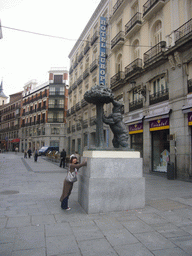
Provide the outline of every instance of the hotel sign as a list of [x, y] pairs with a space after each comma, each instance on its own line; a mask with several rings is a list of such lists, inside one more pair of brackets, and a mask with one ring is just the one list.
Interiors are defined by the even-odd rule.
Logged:
[[106, 18], [104, 17], [100, 17], [100, 50], [99, 67], [99, 85], [104, 85], [105, 87], [105, 77], [106, 61], [106, 26], [107, 28]]

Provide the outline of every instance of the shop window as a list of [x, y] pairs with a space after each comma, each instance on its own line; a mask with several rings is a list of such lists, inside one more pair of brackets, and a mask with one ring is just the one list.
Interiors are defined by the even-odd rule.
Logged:
[[137, 134], [132, 134], [131, 137], [131, 148], [135, 150], [135, 151], [139, 151], [140, 153], [141, 159], [143, 156], [143, 133], [139, 133]]
[[160, 131], [156, 131], [152, 132], [152, 165], [153, 171], [162, 172], [167, 172], [167, 164], [169, 161], [169, 157], [170, 151], [169, 142], [167, 139], [169, 134], [169, 130], [162, 130]]

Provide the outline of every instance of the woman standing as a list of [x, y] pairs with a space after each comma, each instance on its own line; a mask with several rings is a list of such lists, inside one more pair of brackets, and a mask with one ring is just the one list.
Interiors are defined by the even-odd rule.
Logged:
[[[65, 177], [63, 188], [63, 192], [60, 198], [61, 206], [62, 209], [66, 210], [70, 210], [71, 208], [68, 207], [68, 200], [72, 190], [73, 186], [73, 182], [68, 182]], [[77, 170], [82, 167], [87, 165], [87, 163], [88, 162], [84, 161], [80, 164], [77, 164], [77, 157], [73, 155], [70, 160], [70, 163], [69, 170], [71, 173], [79, 171]]]

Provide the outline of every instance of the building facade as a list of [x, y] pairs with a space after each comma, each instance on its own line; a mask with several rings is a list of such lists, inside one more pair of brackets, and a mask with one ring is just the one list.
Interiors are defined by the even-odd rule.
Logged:
[[[106, 75], [107, 86], [112, 89], [116, 99], [124, 101], [124, 118], [129, 134], [129, 143], [130, 147], [141, 152], [145, 172], [167, 172], [168, 164], [173, 162], [177, 177], [191, 178], [192, 174], [192, 158], [191, 107], [192, 49], [191, 41], [192, 31], [192, 1], [188, 0], [112, 0], [110, 1], [101, 1], [69, 55], [71, 65], [70, 74], [69, 102], [67, 132], [69, 153], [77, 150], [82, 152], [84, 146], [90, 146], [94, 139], [95, 125], [90, 121], [94, 120], [95, 110], [94, 105], [87, 105], [82, 98], [86, 90], [98, 83], [98, 62], [94, 60], [94, 56], [98, 56], [100, 36], [94, 42], [93, 38], [99, 28], [99, 17], [104, 16], [108, 18], [107, 36]], [[106, 142], [111, 147], [112, 136], [105, 125], [104, 129]]]
[[174, 164], [177, 177], [183, 177], [188, 178], [192, 176], [191, 159], [191, 125], [190, 121], [191, 75], [192, 47], [191, 41], [192, 37], [192, 8], [191, 1], [185, 0], [167, 0], [151, 1], [140, 0], [136, 1], [120, 1], [114, 2], [113, 13], [110, 20], [111, 28], [111, 77], [110, 86], [116, 96], [123, 95], [123, 100], [125, 104], [124, 113], [124, 119], [129, 131], [129, 139], [130, 147], [140, 151], [143, 158], [144, 167], [144, 171], [167, 172], [167, 167], [170, 161]]
[[22, 96], [22, 92], [21, 92], [10, 95], [10, 102], [6, 104], [1, 105], [0, 108], [0, 146], [1, 152], [6, 151], [14, 151], [16, 147], [19, 148], [20, 139], [19, 136], [20, 112], [21, 108]]
[[67, 82], [68, 78], [68, 70], [61, 68], [52, 68], [49, 72], [49, 81], [41, 85], [37, 86], [36, 80], [32, 80], [25, 84], [23, 94], [22, 107], [21, 111], [20, 146], [20, 150], [23, 151], [28, 150], [30, 147], [33, 151], [35, 148], [39, 149], [43, 146], [54, 146], [59, 147], [60, 150], [65, 147], [65, 139], [64, 132], [66, 121], [66, 115], [68, 96]]
[[[80, 37], [69, 54], [70, 64], [69, 77], [70, 75], [69, 90], [68, 92], [69, 96], [67, 116], [67, 132], [66, 136], [68, 141], [67, 146], [67, 150], [68, 154], [78, 151], [78, 153], [82, 154], [84, 147], [90, 147], [95, 144], [95, 139], [96, 127], [94, 121], [96, 117], [96, 106], [92, 104], [88, 104], [84, 99], [84, 95], [86, 91], [90, 90], [91, 87], [99, 83], [99, 68], [100, 34], [100, 17], [105, 17], [108, 23], [110, 12], [109, 0], [102, 0], [100, 3], [81, 34]], [[104, 126], [104, 135], [107, 144], [108, 142], [109, 128]], [[110, 31], [108, 25], [106, 28], [106, 41], [109, 45], [110, 39], [109, 35]], [[106, 83], [109, 87], [109, 79], [108, 74], [109, 62], [106, 66]], [[106, 61], [108, 61], [107, 54], [109, 54], [109, 47], [106, 52]]]

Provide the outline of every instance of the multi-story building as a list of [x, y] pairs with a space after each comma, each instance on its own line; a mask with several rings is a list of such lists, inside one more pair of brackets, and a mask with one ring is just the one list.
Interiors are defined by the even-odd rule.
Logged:
[[10, 95], [10, 102], [6, 104], [0, 106], [0, 147], [1, 151], [5, 150], [14, 151], [16, 147], [19, 148], [19, 146], [20, 141], [19, 134], [20, 113], [22, 98], [22, 92], [20, 92]]
[[[69, 72], [70, 76], [70, 81], [68, 95], [69, 93], [69, 106], [67, 114], [67, 133], [66, 135], [68, 139], [68, 153], [73, 153], [77, 150], [81, 155], [83, 149], [85, 146], [89, 147], [95, 144], [95, 135], [96, 127], [94, 121], [96, 117], [96, 109], [95, 105], [87, 104], [83, 97], [84, 97], [85, 92], [95, 85], [99, 83], [99, 65], [100, 37], [99, 33], [100, 27], [100, 17], [106, 17], [108, 23], [110, 13], [109, 8], [109, 0], [102, 0], [90, 19], [70, 53], [69, 55], [70, 61], [70, 68]], [[109, 45], [110, 40], [109, 35], [109, 28], [107, 25], [106, 33], [107, 37], [106, 40]], [[109, 129], [104, 126], [105, 139], [107, 136]], [[109, 87], [109, 78], [107, 75], [106, 79], [106, 83]], [[108, 70], [109, 66], [108, 63], [106, 71]], [[108, 55], [108, 49], [107, 52]]]
[[[84, 146], [89, 146], [94, 141], [95, 127], [90, 121], [94, 119], [95, 111], [94, 105], [86, 105], [83, 99], [84, 92], [98, 82], [98, 62], [93, 60], [98, 58], [99, 48], [99, 35], [95, 37], [99, 28], [99, 17], [104, 16], [108, 18], [107, 39], [108, 46], [106, 71], [107, 75], [107, 86], [112, 89], [116, 99], [123, 100], [124, 104], [124, 118], [129, 134], [129, 141], [130, 147], [140, 151], [143, 158], [144, 171], [158, 171], [163, 172], [167, 171], [168, 162], [173, 162], [178, 177], [192, 177], [192, 133], [191, 129], [192, 109], [191, 87], [192, 71], [192, 1], [188, 0], [110, 0], [108, 1], [101, 1], [69, 55], [71, 64], [70, 73], [69, 103], [68, 116], [68, 128], [67, 132], [69, 152], [80, 149]], [[109, 145], [111, 145], [112, 136], [107, 131], [108, 127], [104, 126], [106, 141], [109, 137]], [[92, 38], [97, 38], [95, 42]]]
[[110, 20], [111, 30], [111, 78], [110, 85], [116, 97], [122, 95], [125, 104], [124, 111], [124, 120], [128, 127], [130, 136], [130, 147], [140, 151], [143, 158], [145, 171], [155, 171], [166, 172], [168, 161], [173, 162], [178, 177], [192, 177], [192, 148], [191, 139], [192, 135], [191, 130], [191, 89], [192, 67], [192, 1], [184, 0], [158, 0], [148, 1], [144, 0], [126, 1], [121, 1], [113, 1], [113, 12]]
[[20, 149], [23, 151], [29, 149], [30, 147], [33, 151], [36, 147], [38, 149], [44, 146], [54, 146], [59, 147], [60, 150], [65, 147], [65, 140], [64, 131], [66, 120], [66, 116], [68, 96], [67, 82], [68, 78], [68, 71], [63, 68], [52, 68], [49, 72], [49, 81], [41, 85], [37, 86], [36, 80], [32, 80], [25, 84], [23, 94], [23, 98], [21, 116], [21, 120], [20, 139], [21, 137]]
[[0, 106], [6, 104], [7, 102], [8, 97], [4, 94], [3, 89], [3, 81], [1, 81], [0, 88]]

